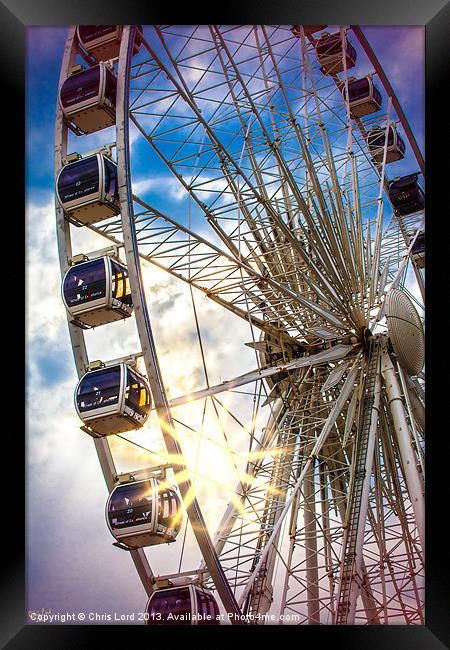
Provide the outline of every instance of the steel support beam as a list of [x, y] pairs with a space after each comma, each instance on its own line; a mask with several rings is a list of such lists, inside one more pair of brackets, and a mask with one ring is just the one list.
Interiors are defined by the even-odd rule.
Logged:
[[406, 419], [401, 391], [393, 362], [386, 348], [382, 351], [381, 368], [390, 411], [393, 421], [394, 429], [400, 452], [403, 470], [410, 498], [414, 512], [419, 537], [423, 554], [425, 554], [425, 517], [424, 484], [417, 467], [418, 459], [413, 449], [408, 423]]

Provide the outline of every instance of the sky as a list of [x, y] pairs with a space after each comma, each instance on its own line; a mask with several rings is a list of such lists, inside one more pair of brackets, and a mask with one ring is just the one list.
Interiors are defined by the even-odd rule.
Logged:
[[[29, 612], [73, 613], [81, 611], [105, 614], [138, 612], [144, 608], [146, 597], [128, 554], [112, 546], [112, 539], [103, 516], [107, 493], [91, 438], [81, 432], [73, 404], [73, 392], [77, 381], [68, 334], [65, 311], [60, 296], [60, 280], [55, 230], [53, 171], [53, 136], [59, 72], [67, 28], [33, 27], [27, 29], [26, 166], [27, 308], [27, 607]], [[204, 385], [200, 353], [196, 344], [191, 298], [186, 287], [153, 267], [144, 271], [147, 299], [164, 378], [172, 397]], [[419, 27], [362, 28], [393, 85], [422, 150], [424, 141], [424, 29]], [[202, 296], [194, 296], [204, 339], [211, 384], [229, 378], [255, 366], [253, 353], [242, 345], [251, 337], [246, 325]], [[225, 504], [223, 492], [211, 481], [215, 479], [231, 485], [235, 480], [219, 434], [211, 427], [213, 442], [206, 441], [197, 459], [198, 441], [182, 431], [188, 460], [210, 478], [207, 520], [213, 530]], [[138, 337], [132, 322], [104, 326], [101, 336], [89, 331], [86, 336], [90, 358], [115, 358], [138, 350]], [[175, 215], [180, 209], [180, 190], [169, 171], [157, 173], [144, 163], [136, 164], [136, 182], [157, 207]], [[148, 455], [118, 440], [114, 447], [124, 463], [120, 470], [148, 466]], [[74, 253], [104, 247], [105, 241], [80, 228], [74, 234]], [[133, 439], [163, 454], [157, 423], [151, 418], [144, 431]], [[151, 562], [160, 573], [171, 569], [166, 547], [150, 550]], [[188, 530], [183, 568], [197, 566], [198, 553]], [[229, 434], [238, 449], [239, 428], [229, 422]], [[411, 162], [398, 163], [398, 175], [410, 172]], [[224, 398], [236, 401], [233, 405], [240, 409], [239, 396]]]

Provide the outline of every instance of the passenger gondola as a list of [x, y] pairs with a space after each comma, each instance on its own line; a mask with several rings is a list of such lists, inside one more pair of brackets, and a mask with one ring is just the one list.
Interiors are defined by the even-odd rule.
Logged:
[[[359, 79], [349, 79], [348, 84], [348, 94], [349, 106], [352, 117], [359, 118], [371, 114], [380, 110], [382, 103], [382, 97], [380, 91], [374, 83], [371, 76], [367, 76]], [[345, 84], [342, 91], [345, 93]]]
[[96, 259], [81, 262], [70, 267], [65, 274], [62, 285], [62, 294], [64, 303], [74, 323], [82, 327], [95, 327], [126, 318], [132, 315], [133, 308], [127, 268], [118, 260], [106, 255]]
[[403, 216], [423, 210], [425, 206], [425, 195], [417, 180], [419, 173], [418, 172], [402, 177], [393, 179], [389, 184], [388, 195], [397, 216]]
[[142, 428], [149, 415], [151, 406], [150, 390], [144, 377], [124, 362], [119, 364], [88, 371], [79, 381], [75, 391], [75, 405], [77, 413], [83, 422], [88, 433], [95, 437], [102, 437]]
[[344, 60], [342, 46], [344, 46], [345, 61], [347, 70], [351, 69], [355, 65], [357, 57], [355, 49], [345, 34], [342, 44], [341, 33], [336, 33], [331, 35], [327, 32], [324, 32], [319, 40], [317, 40], [315, 45], [316, 55], [321, 66], [321, 71], [325, 74], [335, 75], [340, 72], [344, 71]]
[[79, 157], [74, 162], [70, 162], [61, 169], [56, 182], [56, 192], [58, 200], [70, 220], [77, 225], [81, 226], [93, 224], [120, 213], [120, 209], [116, 163], [104, 154], [97, 153], [83, 158]]
[[109, 529], [117, 542], [133, 549], [165, 543], [174, 542], [181, 527], [183, 519], [181, 502], [176, 490], [166, 485], [166, 481], [161, 481], [155, 478], [133, 481], [119, 485], [112, 490], [106, 505], [106, 518]]
[[411, 251], [414, 260], [418, 268], [425, 268], [425, 232], [421, 231], [417, 236], [415, 241], [413, 244]]
[[218, 605], [211, 591], [195, 584], [188, 584], [184, 585], [158, 589], [150, 596], [146, 609], [146, 625], [174, 625], [178, 624], [203, 625], [216, 625], [220, 623]]
[[[398, 132], [394, 123], [389, 125], [387, 143], [386, 164], [388, 164], [403, 159], [405, 154], [405, 144]], [[376, 163], [382, 163], [386, 136], [386, 128], [379, 126], [374, 126], [367, 134], [368, 147], [373, 159]]]
[[[86, 52], [94, 58], [97, 62], [110, 60], [119, 57], [121, 39], [123, 30], [123, 25], [85, 25], [77, 27], [77, 34], [78, 40]], [[133, 50], [133, 55], [137, 54], [142, 44], [143, 36], [142, 26], [138, 25], [136, 29], [136, 35]]]
[[116, 91], [117, 81], [114, 73], [109, 66], [102, 62], [88, 69], [84, 69], [76, 65], [72, 73], [64, 82], [59, 91], [59, 101], [63, 112], [69, 124], [77, 135], [93, 133], [115, 124], [116, 114]]

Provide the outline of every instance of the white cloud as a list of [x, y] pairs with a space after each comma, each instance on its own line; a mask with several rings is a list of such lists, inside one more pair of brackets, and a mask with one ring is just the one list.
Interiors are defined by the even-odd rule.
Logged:
[[138, 178], [133, 181], [133, 193], [138, 196], [145, 197], [150, 192], [157, 195], [171, 198], [178, 202], [188, 197], [187, 192], [177, 178], [171, 175], [156, 175], [148, 178]]
[[[49, 195], [40, 205], [29, 201], [27, 208], [27, 318], [29, 379], [27, 389], [28, 527], [29, 548], [29, 609], [90, 608], [124, 606], [123, 593], [127, 593], [125, 609], [138, 610], [146, 603], [128, 555], [111, 547], [112, 540], [104, 520], [104, 509], [107, 493], [91, 439], [79, 429], [80, 422], [74, 410], [73, 394], [77, 378], [71, 357], [65, 310], [60, 299], [60, 277], [55, 232], [55, 212]], [[143, 273], [148, 303], [163, 375], [169, 395], [176, 396], [205, 386], [188, 286], [146, 263]], [[247, 324], [196, 293], [196, 302], [211, 383], [232, 377], [254, 366], [254, 353], [241, 344], [251, 338]], [[194, 476], [205, 517], [213, 533], [231, 493], [214, 482], [219, 481], [229, 488], [238, 482], [235, 470], [213, 411], [209, 407], [203, 427], [204, 433], [216, 443], [203, 439], [197, 469], [202, 476]], [[139, 351], [139, 342], [133, 319], [85, 333], [89, 358], [108, 359]], [[127, 471], [162, 461], [118, 439], [112, 443], [119, 471]], [[159, 573], [177, 570], [181, 544], [175, 544], [169, 554], [166, 547], [149, 550], [152, 567]], [[164, 455], [164, 447], [156, 419], [153, 415], [142, 431], [129, 434], [129, 438]], [[74, 252], [87, 251], [105, 246], [105, 240], [86, 229], [73, 229]], [[199, 436], [179, 424], [178, 429], [189, 465], [195, 469]], [[175, 416], [200, 431], [203, 404], [199, 402], [176, 409]], [[247, 440], [239, 426], [224, 415], [227, 433], [233, 447], [244, 452]], [[231, 395], [221, 397], [249, 423], [251, 398]], [[191, 530], [188, 535], [183, 568], [195, 568], [201, 560]], [[62, 360], [56, 381], [54, 367], [45, 366]]]

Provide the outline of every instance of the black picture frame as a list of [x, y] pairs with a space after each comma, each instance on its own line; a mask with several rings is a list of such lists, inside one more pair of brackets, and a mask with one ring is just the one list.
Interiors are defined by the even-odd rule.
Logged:
[[[141, 3], [137, 0], [79, 1], [64, 4], [57, 0], [4, 0], [0, 5], [0, 60], [3, 90], [2, 111], [4, 134], [11, 135], [3, 188], [12, 199], [23, 195], [25, 170], [23, 158], [25, 138], [21, 111], [24, 116], [25, 78], [25, 43], [26, 27], [36, 25], [58, 26], [91, 23], [148, 24], [175, 23], [305, 24], [424, 25], [426, 30], [426, 127], [428, 251], [427, 256], [427, 418], [426, 571], [426, 626], [341, 626], [295, 627], [300, 643], [323, 644], [329, 642], [333, 648], [379, 648], [383, 650], [420, 649], [432, 650], [450, 646], [449, 574], [447, 552], [446, 517], [449, 435], [446, 419], [446, 378], [441, 382], [440, 367], [447, 362], [446, 341], [445, 285], [442, 281], [441, 261], [446, 261], [448, 236], [441, 236], [450, 217], [444, 197], [448, 174], [445, 161], [448, 103], [444, 103], [448, 83], [450, 22], [450, 8], [447, 0], [380, 0], [370, 3], [353, 0], [308, 0], [241, 3], [187, 4], [168, 8], [162, 4]], [[19, 323], [20, 300], [15, 297], [14, 320], [5, 317], [8, 345], [4, 345], [4, 365], [17, 371], [11, 375], [16, 402], [8, 400], [8, 416], [2, 420], [9, 449], [1, 468], [4, 484], [14, 481], [14, 534], [2, 534], [8, 545], [2, 555], [0, 644], [8, 648], [76, 648], [94, 645], [93, 635], [104, 634], [105, 626], [42, 626], [25, 624], [25, 537], [18, 528], [24, 493], [20, 494], [25, 478], [25, 456], [23, 398], [18, 389], [23, 375], [21, 364], [22, 327]], [[6, 249], [23, 250], [24, 228], [17, 199], [11, 208], [2, 210], [8, 238]], [[238, 637], [237, 643], [257, 643], [267, 628], [251, 626], [237, 628], [222, 625], [219, 637], [225, 641]], [[192, 633], [203, 643], [208, 632], [205, 628], [178, 629], [187, 644]], [[133, 632], [146, 634], [147, 643], [155, 641], [155, 632], [143, 627], [133, 627]], [[122, 628], [114, 625], [115, 644], [121, 642]], [[279, 627], [276, 631], [276, 638], [294, 629]], [[17, 345], [8, 344], [12, 336], [17, 336]], [[217, 637], [219, 627], [208, 631]], [[20, 286], [20, 281], [14, 277], [14, 287]]]

